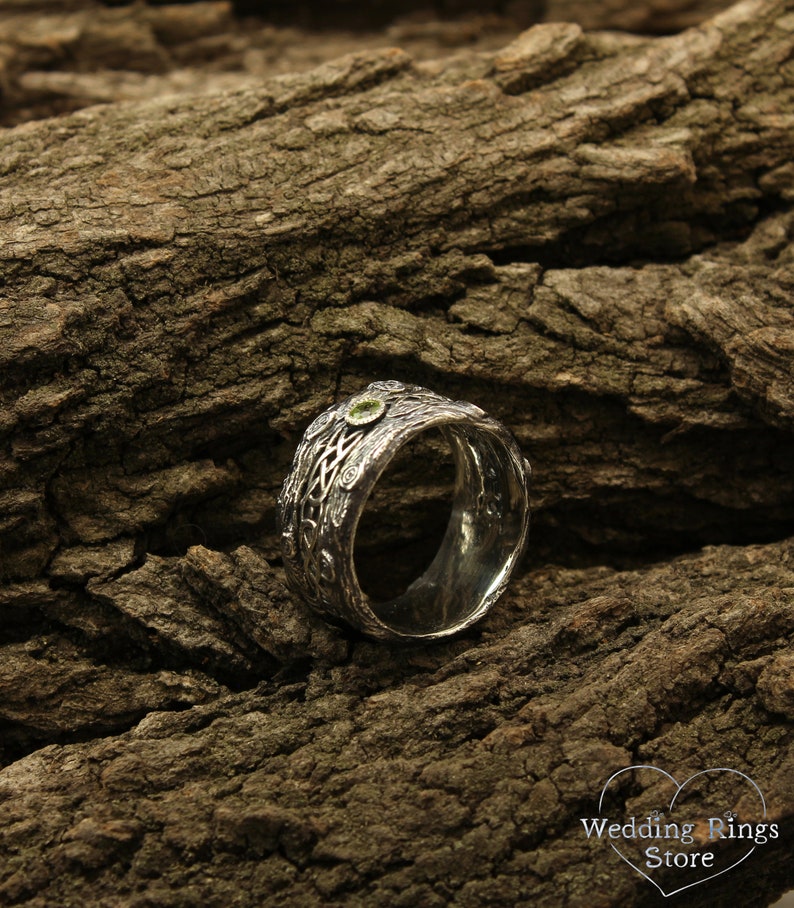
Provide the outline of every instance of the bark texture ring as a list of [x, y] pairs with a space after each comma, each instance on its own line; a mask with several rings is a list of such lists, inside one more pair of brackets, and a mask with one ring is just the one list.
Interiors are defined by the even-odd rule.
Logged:
[[[278, 500], [277, 513], [285, 567], [290, 586], [324, 617], [335, 623], [346, 623], [377, 639], [435, 639], [454, 633], [479, 620], [500, 596], [523, 549], [529, 526], [529, 467], [511, 433], [473, 404], [448, 399], [422, 387], [382, 380], [325, 411], [306, 430]], [[438, 428], [451, 446], [456, 470], [452, 514], [438, 552], [428, 569], [400, 596], [376, 603], [360, 589], [354, 561], [354, 543], [359, 520], [373, 489], [387, 465], [406, 442], [428, 429]]]

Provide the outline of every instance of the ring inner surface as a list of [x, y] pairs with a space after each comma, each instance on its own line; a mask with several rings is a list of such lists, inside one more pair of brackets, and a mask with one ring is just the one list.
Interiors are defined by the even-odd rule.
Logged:
[[425, 636], [445, 632], [468, 623], [489, 606], [492, 596], [498, 591], [516, 556], [522, 534], [525, 502], [524, 477], [499, 438], [482, 429], [460, 423], [440, 427], [452, 450], [456, 471], [452, 510], [445, 534], [435, 558], [425, 572], [410, 585], [402, 595], [387, 601], [369, 603], [372, 613], [393, 631], [411, 636]]

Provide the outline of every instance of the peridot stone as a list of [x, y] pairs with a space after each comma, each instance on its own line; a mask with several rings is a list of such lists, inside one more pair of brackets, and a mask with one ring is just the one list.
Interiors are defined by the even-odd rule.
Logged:
[[352, 426], [361, 426], [370, 424], [378, 420], [384, 413], [386, 409], [386, 405], [384, 401], [376, 398], [364, 398], [356, 401], [351, 405], [346, 414], [345, 419], [348, 424]]

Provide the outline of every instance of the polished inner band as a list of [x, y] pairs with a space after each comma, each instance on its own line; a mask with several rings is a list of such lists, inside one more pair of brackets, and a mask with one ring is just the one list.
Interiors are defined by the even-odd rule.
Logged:
[[[375, 382], [364, 391], [327, 410], [307, 429], [279, 498], [278, 511], [284, 560], [290, 585], [329, 620], [347, 623], [378, 639], [433, 639], [453, 633], [481, 618], [503, 590], [525, 542], [528, 528], [528, 466], [509, 431], [471, 404], [452, 401], [419, 387], [395, 382]], [[430, 567], [401, 595], [384, 602], [373, 601], [361, 589], [355, 569], [354, 556], [356, 529], [369, 497], [380, 476], [403, 445], [430, 428], [438, 428], [451, 446], [456, 469], [452, 511], [442, 543]]]

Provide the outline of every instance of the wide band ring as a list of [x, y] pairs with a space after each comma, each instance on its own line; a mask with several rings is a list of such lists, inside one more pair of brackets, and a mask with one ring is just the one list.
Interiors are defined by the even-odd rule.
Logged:
[[[503, 591], [525, 543], [529, 524], [529, 466], [510, 432], [471, 403], [453, 401], [418, 386], [382, 380], [322, 412], [306, 430], [278, 500], [277, 514], [284, 562], [289, 585], [331, 623], [346, 623], [372, 637], [387, 640], [436, 639], [456, 632], [480, 619]], [[431, 428], [438, 428], [452, 449], [456, 472], [451, 516], [439, 550], [430, 566], [403, 594], [384, 602], [374, 602], [360, 587], [353, 558], [356, 530], [367, 500], [385, 468], [405, 443]]]

